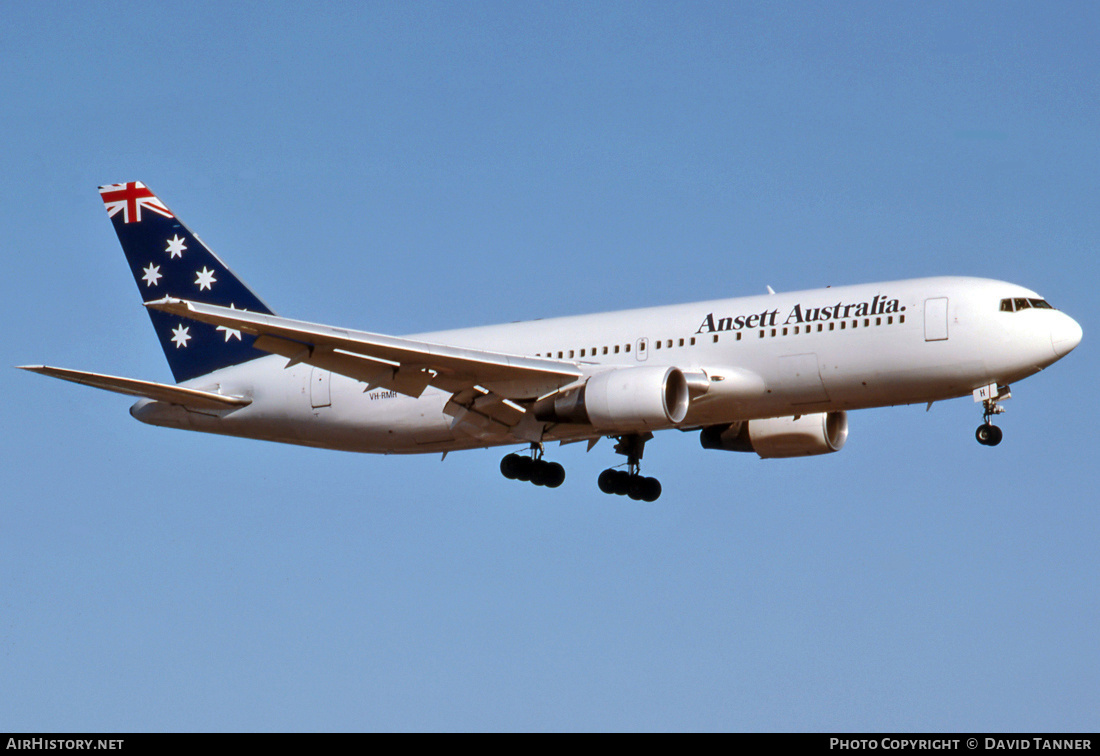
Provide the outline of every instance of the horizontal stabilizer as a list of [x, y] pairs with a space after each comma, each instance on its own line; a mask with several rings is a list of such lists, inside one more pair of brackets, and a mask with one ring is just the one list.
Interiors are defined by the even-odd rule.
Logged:
[[105, 390], [127, 395], [149, 398], [158, 401], [182, 405], [198, 409], [226, 409], [245, 406], [251, 403], [250, 399], [226, 395], [179, 386], [40, 365], [41, 366], [17, 366], [21, 369]]

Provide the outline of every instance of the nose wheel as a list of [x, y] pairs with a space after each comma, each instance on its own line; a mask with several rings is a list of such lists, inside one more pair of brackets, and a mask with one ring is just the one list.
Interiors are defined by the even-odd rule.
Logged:
[[999, 444], [1003, 437], [1003, 432], [999, 427], [987, 422], [979, 426], [976, 431], [976, 439], [980, 444], [988, 446], [995, 446]]
[[500, 467], [503, 476], [512, 480], [519, 480], [550, 488], [557, 488], [564, 482], [566, 474], [562, 464], [547, 461], [542, 459], [543, 451], [541, 444], [531, 444], [530, 456], [514, 453], [508, 454], [501, 460]]
[[618, 436], [619, 443], [615, 447], [615, 452], [627, 456], [627, 470], [612, 468], [605, 470], [599, 475], [598, 484], [601, 491], [608, 494], [625, 495], [634, 500], [650, 502], [656, 501], [661, 496], [662, 488], [660, 482], [655, 478], [640, 475], [640, 462], [644, 449], [645, 442], [653, 436], [648, 433], [643, 435]]

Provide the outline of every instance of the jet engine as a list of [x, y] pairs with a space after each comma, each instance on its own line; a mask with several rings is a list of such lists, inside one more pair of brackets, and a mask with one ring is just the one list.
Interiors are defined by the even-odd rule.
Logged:
[[534, 406], [535, 418], [544, 422], [590, 424], [597, 428], [621, 431], [644, 431], [670, 427], [682, 421], [686, 415], [690, 404], [689, 383], [683, 372], [675, 367], [646, 366], [615, 369], [591, 376], [584, 385], [540, 399]]
[[737, 422], [727, 425], [710, 426], [703, 429], [700, 435], [701, 444], [704, 448], [731, 451], [755, 452], [762, 458], [776, 458], [818, 455], [839, 451], [845, 444], [848, 434], [848, 423], [845, 411]]

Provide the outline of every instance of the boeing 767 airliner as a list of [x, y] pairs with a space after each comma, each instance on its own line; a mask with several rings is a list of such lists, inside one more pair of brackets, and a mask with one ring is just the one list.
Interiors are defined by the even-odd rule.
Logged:
[[995, 447], [1002, 431], [991, 422], [1009, 396], [1009, 385], [1040, 371], [1076, 348], [1083, 334], [1080, 326], [1033, 291], [1014, 284], [980, 278], [938, 277], [836, 287], [394, 337], [278, 317], [142, 183], [132, 182], [99, 189], [176, 382], [167, 384], [44, 366], [23, 366], [38, 373], [142, 398], [129, 411], [138, 420], [155, 425], [349, 451], [380, 453], [446, 452], [479, 447], [524, 445], [529, 451], [505, 455], [500, 466], [504, 476], [556, 488], [566, 478], [562, 465], [543, 459], [544, 444], [613, 439], [626, 463], [600, 473], [600, 490], [653, 502], [661, 493], [660, 482], [639, 472], [644, 445], [660, 429], [698, 430], [703, 448], [754, 452], [765, 458], [806, 456], [840, 451], [848, 435], [847, 410], [934, 401], [970, 395], [984, 407], [977, 441]]

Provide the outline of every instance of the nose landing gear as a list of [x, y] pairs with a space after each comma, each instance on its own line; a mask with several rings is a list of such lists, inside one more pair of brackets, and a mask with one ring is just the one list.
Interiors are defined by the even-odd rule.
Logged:
[[651, 502], [655, 501], [660, 497], [662, 490], [660, 482], [655, 478], [640, 475], [640, 462], [646, 441], [652, 438], [652, 434], [648, 433], [642, 435], [618, 436], [619, 443], [615, 447], [615, 452], [627, 456], [627, 470], [611, 468], [603, 471], [598, 478], [598, 485], [601, 491], [608, 494], [626, 495], [633, 500]]
[[983, 401], [983, 424], [976, 429], [975, 435], [978, 442], [983, 445], [990, 446], [997, 446], [1003, 438], [1003, 432], [999, 427], [992, 424], [992, 418], [996, 415], [1004, 413], [1005, 409], [999, 404], [999, 400], [1005, 400], [1011, 398], [1010, 388], [1006, 386], [991, 385], [974, 391], [975, 401]]
[[531, 443], [531, 456], [514, 453], [508, 454], [501, 460], [500, 467], [501, 473], [508, 479], [530, 482], [537, 486], [544, 486], [550, 488], [556, 488], [563, 484], [566, 474], [562, 464], [554, 462], [549, 462], [542, 459], [543, 451], [541, 444]]

